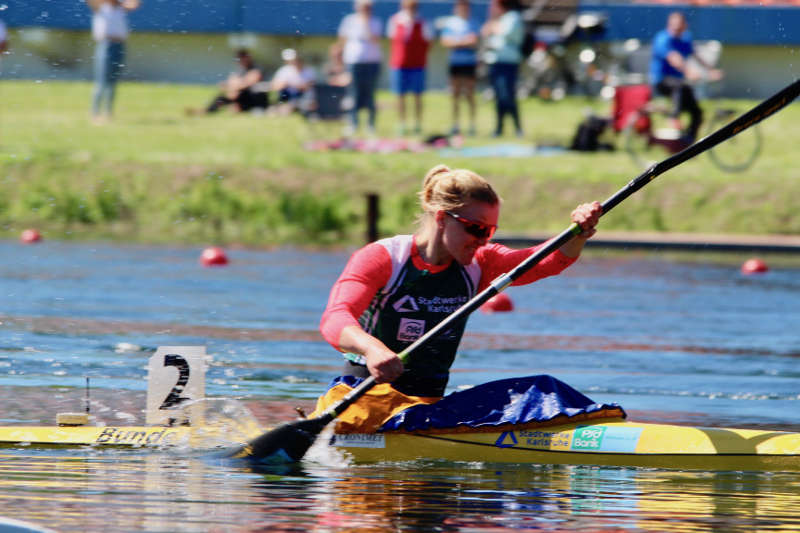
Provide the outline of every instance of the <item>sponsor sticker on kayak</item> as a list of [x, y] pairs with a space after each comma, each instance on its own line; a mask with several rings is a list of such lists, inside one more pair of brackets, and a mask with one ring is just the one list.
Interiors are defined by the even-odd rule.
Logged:
[[346, 447], [369, 448], [385, 448], [385, 434], [335, 434], [332, 439], [331, 444], [335, 446]]
[[635, 452], [642, 429], [640, 428], [635, 428], [611, 426], [578, 426], [574, 431], [570, 449], [577, 451], [615, 452], [630, 453]]
[[97, 436], [95, 443], [99, 444], [122, 445], [152, 446], [155, 445], [170, 445], [175, 444], [175, 440], [178, 434], [176, 431], [164, 428], [149, 429], [145, 428], [132, 429], [128, 428], [104, 427]]
[[495, 442], [495, 446], [503, 448], [519, 447], [557, 451], [585, 451], [630, 453], [635, 452], [642, 429], [637, 428], [610, 426], [578, 426], [572, 431], [524, 430], [503, 432]]
[[512, 431], [504, 432], [494, 445], [500, 447], [512, 447], [518, 445], [523, 447], [539, 449], [568, 449], [570, 441], [570, 432], [563, 431], [558, 432], [545, 430], [520, 430], [515, 433]]

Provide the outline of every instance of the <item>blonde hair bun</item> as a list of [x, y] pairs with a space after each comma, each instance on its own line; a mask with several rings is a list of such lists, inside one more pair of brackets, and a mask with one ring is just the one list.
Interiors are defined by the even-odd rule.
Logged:
[[439, 210], [451, 210], [459, 208], [473, 201], [478, 201], [493, 205], [499, 204], [500, 199], [489, 183], [483, 177], [467, 169], [452, 169], [446, 165], [440, 164], [430, 169], [425, 176], [419, 196], [422, 209], [424, 213], [433, 213]]

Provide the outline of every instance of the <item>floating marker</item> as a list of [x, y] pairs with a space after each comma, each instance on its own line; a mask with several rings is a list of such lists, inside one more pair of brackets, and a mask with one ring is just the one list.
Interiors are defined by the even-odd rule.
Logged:
[[210, 247], [203, 250], [200, 261], [203, 266], [220, 266], [228, 264], [228, 259], [223, 249], [218, 247]]
[[505, 312], [509, 312], [513, 310], [514, 306], [512, 300], [504, 293], [498, 293], [481, 306], [480, 308], [484, 313]]
[[35, 229], [26, 229], [21, 233], [20, 240], [23, 244], [32, 244], [41, 241], [42, 238], [40, 233]]
[[763, 273], [768, 271], [769, 269], [767, 265], [763, 260], [756, 258], [751, 258], [744, 262], [741, 268], [741, 273], [748, 275], [758, 273]]

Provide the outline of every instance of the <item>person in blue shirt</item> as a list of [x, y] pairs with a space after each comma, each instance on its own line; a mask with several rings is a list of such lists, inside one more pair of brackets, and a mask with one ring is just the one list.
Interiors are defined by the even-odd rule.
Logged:
[[444, 19], [441, 26], [441, 44], [450, 50], [449, 71], [452, 99], [452, 125], [451, 134], [460, 134], [460, 99], [467, 102], [469, 115], [469, 135], [475, 135], [475, 124], [476, 110], [475, 95], [476, 75], [478, 59], [477, 54], [478, 38], [480, 29], [476, 21], [470, 18], [470, 5], [469, 0], [456, 0], [454, 7], [454, 14]]
[[692, 74], [687, 68], [688, 60], [691, 56], [705, 68], [709, 70], [709, 78], [714, 79], [721, 77], [721, 71], [713, 68], [696, 55], [685, 16], [679, 12], [673, 12], [668, 16], [666, 28], [656, 35], [653, 42], [650, 69], [650, 81], [657, 93], [671, 97], [673, 104], [671, 116], [676, 122], [681, 112], [688, 112], [690, 116], [690, 123], [685, 135], [687, 142], [693, 142], [696, 138], [702, 122], [703, 114], [693, 90], [687, 80]]

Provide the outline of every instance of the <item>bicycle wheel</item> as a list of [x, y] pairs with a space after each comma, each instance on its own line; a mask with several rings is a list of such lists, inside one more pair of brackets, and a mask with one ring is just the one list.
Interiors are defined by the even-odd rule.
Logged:
[[[762, 142], [761, 132], [756, 124], [750, 128], [738, 134], [713, 148], [709, 152], [709, 156], [716, 166], [722, 170], [730, 172], [740, 172], [749, 168], [754, 162], [760, 153]], [[738, 113], [732, 109], [717, 109], [714, 114], [710, 123], [710, 132], [716, 131], [736, 117]]]

